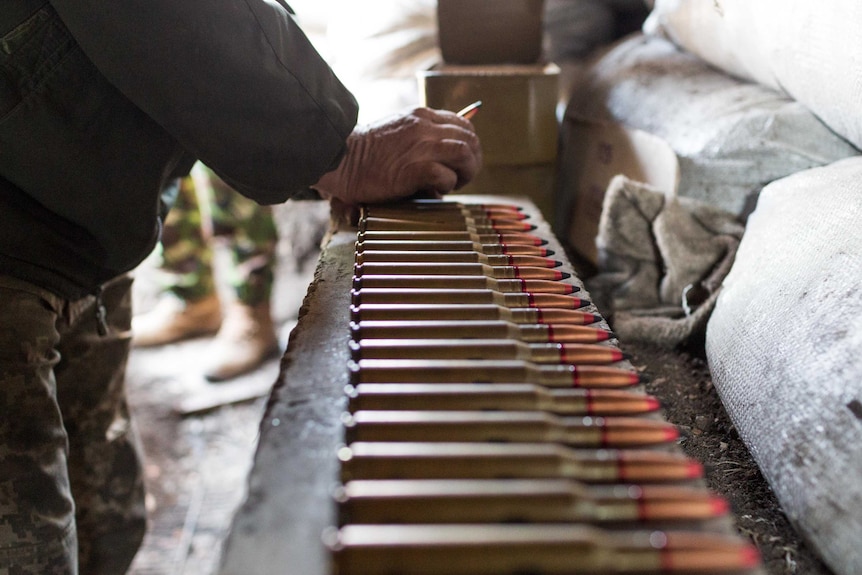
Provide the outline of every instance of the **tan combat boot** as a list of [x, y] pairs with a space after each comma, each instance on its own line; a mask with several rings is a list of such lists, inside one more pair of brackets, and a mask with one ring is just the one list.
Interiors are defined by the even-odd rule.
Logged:
[[151, 311], [134, 317], [132, 321], [133, 345], [139, 347], [149, 347], [163, 345], [194, 337], [216, 333], [221, 325], [221, 311], [219, 297], [214, 294], [197, 301], [186, 302], [172, 295], [163, 297]]
[[204, 372], [204, 376], [210, 381], [221, 381], [233, 378], [254, 370], [264, 362], [277, 354], [279, 347], [273, 322], [269, 303], [252, 306], [245, 305], [239, 302], [234, 302], [230, 306], [226, 314], [224, 323], [208, 349]]

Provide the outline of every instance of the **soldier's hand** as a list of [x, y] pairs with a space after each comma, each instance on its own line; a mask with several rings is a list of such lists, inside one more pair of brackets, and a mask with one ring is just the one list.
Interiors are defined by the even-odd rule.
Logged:
[[441, 195], [461, 187], [470, 181], [481, 167], [482, 157], [480, 143], [471, 122], [451, 112], [422, 108], [418, 108], [409, 113], [356, 130], [348, 139], [348, 150], [337, 169], [323, 176], [314, 187], [325, 197], [336, 198], [348, 204], [381, 202], [409, 196], [417, 192], [428, 192]]

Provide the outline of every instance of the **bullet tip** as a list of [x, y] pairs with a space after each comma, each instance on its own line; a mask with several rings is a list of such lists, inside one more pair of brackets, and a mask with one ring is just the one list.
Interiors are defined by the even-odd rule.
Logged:
[[692, 461], [688, 461], [686, 469], [686, 477], [694, 479], [695, 478], [700, 478], [703, 476], [704, 470], [703, 466], [700, 462]]
[[615, 336], [612, 332], [604, 330], [599, 328], [594, 328], [597, 330], [596, 337], [596, 341], [606, 341], [614, 338]]
[[727, 500], [721, 497], [711, 497], [710, 500], [710, 506], [712, 515], [717, 516], [721, 516], [725, 515], [729, 512], [730, 508], [729, 504]]
[[653, 397], [649, 397], [646, 401], [647, 401], [647, 411], [655, 411], [661, 409], [661, 404], [658, 399]]
[[740, 551], [741, 561], [744, 566], [748, 568], [753, 568], [757, 566], [761, 563], [761, 558], [757, 548], [752, 545], [748, 545]]

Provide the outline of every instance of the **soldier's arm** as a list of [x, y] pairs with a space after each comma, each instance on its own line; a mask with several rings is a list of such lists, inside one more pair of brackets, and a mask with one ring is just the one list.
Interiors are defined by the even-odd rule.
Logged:
[[338, 166], [356, 119], [357, 103], [327, 66], [283, 5], [273, 0], [147, 0], [50, 0], [83, 50], [105, 76], [146, 114], [153, 118], [188, 149], [236, 189], [265, 204], [283, 201], [297, 190], [317, 182], [322, 175]]

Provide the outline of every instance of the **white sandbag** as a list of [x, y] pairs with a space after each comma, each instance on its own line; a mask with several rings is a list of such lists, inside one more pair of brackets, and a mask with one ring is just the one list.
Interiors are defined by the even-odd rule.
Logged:
[[643, 29], [652, 34], [660, 34], [721, 69], [744, 78], [749, 78], [784, 92], [807, 106], [835, 131], [862, 149], [862, 46], [862, 35], [858, 32], [862, 19], [862, 3], [857, 0], [833, 0], [825, 3], [804, 0], [656, 0], [654, 9]]
[[751, 218], [708, 325], [706, 347], [714, 383], [729, 414], [792, 522], [838, 575], [862, 574], [862, 344], [862, 158], [854, 158], [794, 175], [766, 186]]
[[[832, 132], [802, 105], [777, 92], [759, 85], [738, 80], [718, 71], [664, 39], [636, 34], [615, 44], [591, 65], [581, 85], [575, 89], [566, 113], [567, 118], [610, 120], [659, 136], [669, 144], [679, 157], [680, 177], [678, 195], [697, 199], [740, 216], [746, 216], [753, 208], [757, 194], [765, 184], [798, 171], [825, 164], [859, 153], [857, 149]], [[562, 193], [566, 193], [566, 182], [561, 182]], [[563, 142], [563, 162], [567, 143]]]

